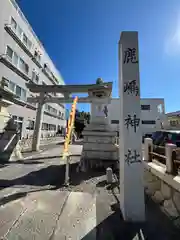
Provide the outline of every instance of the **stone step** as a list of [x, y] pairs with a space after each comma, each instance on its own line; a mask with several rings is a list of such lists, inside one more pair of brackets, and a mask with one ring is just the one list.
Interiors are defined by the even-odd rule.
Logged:
[[99, 144], [97, 143], [110, 144], [108, 143], [115, 144], [116, 142], [116, 141], [115, 137], [111, 136], [85, 136], [84, 139], [84, 143], [90, 143], [88, 144], [94, 143]]
[[111, 143], [99, 143], [95, 142], [95, 143], [84, 142], [83, 149], [84, 151], [88, 150], [86, 151], [96, 151], [109, 152], [113, 152], [117, 150], [117, 147]]
[[90, 151], [87, 150], [83, 151], [83, 158], [88, 160], [89, 159], [91, 160], [92, 159], [107, 160], [105, 159], [110, 160], [117, 160], [118, 158], [118, 151], [107, 152], [103, 151], [94, 151], [96, 150], [92, 151], [92, 150]]

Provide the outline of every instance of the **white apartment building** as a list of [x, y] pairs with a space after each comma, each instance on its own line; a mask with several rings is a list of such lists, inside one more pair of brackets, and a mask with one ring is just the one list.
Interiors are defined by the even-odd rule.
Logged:
[[[152, 99], [148, 98], [142, 98], [141, 101], [141, 112], [142, 134], [150, 133], [157, 130], [161, 128], [161, 123], [164, 123], [166, 119], [164, 100], [165, 99], [159, 98]], [[120, 108], [120, 102], [119, 98], [112, 98], [111, 103], [108, 107], [108, 111], [109, 121], [111, 125], [115, 131], [119, 131]]]
[[[0, 74], [0, 80], [5, 79], [8, 84], [8, 89], [16, 94], [20, 98], [14, 100], [14, 104], [7, 108], [9, 112], [17, 123], [22, 132], [22, 136], [25, 137], [30, 134], [31, 136], [33, 131], [36, 115], [36, 104], [28, 103], [26, 98], [30, 96], [36, 96], [29, 92], [25, 84], [29, 82], [36, 84], [65, 84], [60, 74], [57, 70], [26, 19], [15, 1], [16, 0], [0, 0]], [[42, 132], [43, 136], [57, 132], [59, 128], [64, 127], [66, 123], [65, 118], [65, 108], [63, 104], [46, 104], [44, 107], [43, 121], [42, 126]], [[53, 93], [51, 95], [60, 96], [62, 95]]]

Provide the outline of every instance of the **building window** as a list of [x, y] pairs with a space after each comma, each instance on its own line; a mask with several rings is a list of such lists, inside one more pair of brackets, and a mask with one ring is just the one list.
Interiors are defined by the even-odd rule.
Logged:
[[29, 70], [29, 68], [28, 63], [27, 65], [21, 57], [19, 60], [19, 66], [22, 71], [27, 74], [28, 74]]
[[111, 124], [119, 124], [119, 120], [111, 120]]
[[156, 124], [156, 121], [154, 120], [142, 120], [142, 124], [145, 124], [152, 125]]
[[141, 105], [141, 110], [150, 110], [150, 105]]
[[41, 61], [41, 54], [37, 51], [35, 51], [34, 54], [35, 59], [39, 62]]
[[19, 67], [20, 70], [26, 74], [28, 74], [29, 70], [29, 67], [27, 63], [25, 63], [23, 59], [18, 56], [16, 52], [14, 52], [8, 45], [6, 49], [6, 54], [9, 60], [17, 67]]
[[47, 64], [44, 64], [44, 68], [45, 70], [49, 75], [49, 76], [53, 75], [51, 73], [51, 71]]
[[22, 38], [22, 34], [23, 32], [20, 26], [18, 26], [17, 29], [17, 34], [20, 40]]
[[23, 35], [22, 39], [23, 43], [27, 46], [28, 39], [26, 35], [23, 33]]
[[160, 103], [157, 107], [159, 113], [163, 113], [162, 103], [161, 105]]
[[14, 52], [13, 57], [13, 64], [17, 67], [18, 66], [18, 62], [19, 58], [17, 54]]
[[21, 96], [21, 87], [17, 85], [16, 86], [16, 92], [15, 92], [18, 97], [20, 98]]
[[26, 101], [26, 90], [22, 88], [21, 89], [21, 100]]
[[13, 81], [8, 81], [8, 88], [13, 92], [15, 92], [15, 83], [11, 82]]
[[15, 32], [17, 28], [17, 24], [15, 20], [13, 20], [15, 19], [11, 17], [11, 25], [14, 31], [15, 29]]
[[7, 80], [8, 84], [8, 89], [17, 95], [21, 100], [26, 101], [26, 90], [17, 85], [13, 82], [9, 80]]
[[179, 123], [179, 121], [177, 120], [170, 120], [170, 125], [173, 126], [177, 126]]
[[29, 50], [30, 50], [32, 46], [32, 42], [28, 39], [27, 40], [27, 46]]
[[13, 57], [13, 51], [8, 45], [6, 49], [6, 54], [10, 61], [12, 61]]
[[28, 126], [25, 128], [29, 130], [34, 130], [34, 128], [35, 122], [32, 120], [28, 120]]
[[32, 81], [37, 84], [38, 84], [39, 80], [39, 74], [36, 74], [38, 73], [34, 70], [33, 69], [32, 76]]

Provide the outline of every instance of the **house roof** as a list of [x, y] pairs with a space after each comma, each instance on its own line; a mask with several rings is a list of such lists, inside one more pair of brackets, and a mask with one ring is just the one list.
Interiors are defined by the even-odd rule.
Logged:
[[176, 112], [171, 112], [166, 114], [166, 115], [171, 117], [172, 116], [180, 116], [180, 111], [174, 111]]

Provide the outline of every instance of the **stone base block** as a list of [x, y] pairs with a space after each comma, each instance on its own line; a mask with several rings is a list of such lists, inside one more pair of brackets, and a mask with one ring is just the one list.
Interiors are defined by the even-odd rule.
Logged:
[[180, 192], [178, 192], [174, 190], [173, 197], [173, 201], [179, 213], [180, 213]]
[[101, 143], [91, 143], [85, 142], [83, 146], [83, 150], [86, 151], [96, 151], [101, 152], [105, 154], [108, 152], [115, 152], [116, 150], [116, 146], [110, 143], [105, 143], [107, 144]]
[[164, 201], [164, 198], [161, 192], [162, 191], [156, 191], [154, 195], [153, 194], [152, 199], [156, 202], [160, 204], [161, 203]]
[[172, 188], [165, 183], [166, 182], [161, 181], [161, 191], [164, 198], [166, 200], [170, 199], [172, 195]]
[[176, 207], [173, 201], [172, 200], [172, 199], [168, 200], [165, 200], [163, 206], [164, 209], [167, 214], [172, 217], [178, 217], [179, 216], [179, 212], [178, 212]]
[[99, 161], [102, 160], [116, 160], [118, 159], [118, 155], [117, 157], [118, 153], [116, 152], [112, 152], [96, 151], [83, 151], [83, 155], [84, 159], [90, 159], [88, 160], [95, 159], [99, 159]]
[[84, 143], [92, 143], [99, 144], [103, 143], [104, 144], [108, 144], [110, 143], [114, 145], [116, 142], [116, 140], [114, 136], [101, 136], [103, 135], [99, 136], [95, 136], [89, 135], [91, 136], [87, 135], [89, 136], [84, 136]]

